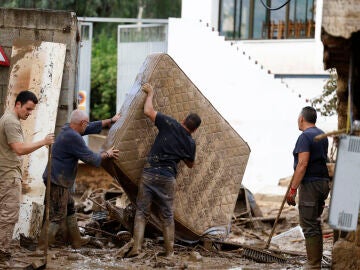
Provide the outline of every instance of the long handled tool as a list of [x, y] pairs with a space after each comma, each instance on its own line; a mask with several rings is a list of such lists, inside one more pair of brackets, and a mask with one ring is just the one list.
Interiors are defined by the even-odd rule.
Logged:
[[277, 216], [275, 220], [270, 234], [266, 244], [265, 247], [265, 249], [268, 249], [270, 245], [271, 240], [274, 233], [279, 219], [281, 214], [284, 207], [285, 202], [287, 197], [287, 195], [291, 187], [293, 180], [294, 177], [292, 176], [291, 180], [288, 186], [287, 190], [285, 194], [281, 205]]
[[51, 158], [52, 146], [50, 143], [48, 150], [48, 162], [47, 167], [48, 165], [47, 176], [46, 190], [46, 194], [45, 217], [45, 231], [44, 256], [45, 266], [47, 263], [48, 241], [48, 229], [49, 225], [50, 199], [50, 195], [51, 175]]
[[243, 252], [243, 256], [253, 259], [256, 261], [261, 262], [268, 262], [266, 263], [273, 262], [283, 263], [287, 262], [285, 257], [281, 255], [281, 251], [277, 252], [274, 251], [269, 249], [270, 243], [274, 233], [281, 214], [289, 191], [292, 183], [293, 181], [293, 177], [292, 177], [286, 192], [283, 199], [282, 203], [276, 218], [273, 225], [272, 229], [265, 246], [264, 249], [256, 248], [247, 246], [247, 248], [245, 245]]

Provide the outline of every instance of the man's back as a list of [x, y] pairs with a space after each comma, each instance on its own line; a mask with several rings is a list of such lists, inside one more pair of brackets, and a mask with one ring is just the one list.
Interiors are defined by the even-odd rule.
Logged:
[[148, 156], [148, 161], [151, 167], [158, 167], [169, 168], [169, 170], [173, 172], [172, 175], [176, 177], [177, 169], [177, 165], [180, 160], [185, 160], [194, 161], [196, 147], [195, 142], [188, 131], [179, 123], [174, 119], [159, 112], [158, 112], [155, 120], [155, 124], [159, 130], [158, 134]]

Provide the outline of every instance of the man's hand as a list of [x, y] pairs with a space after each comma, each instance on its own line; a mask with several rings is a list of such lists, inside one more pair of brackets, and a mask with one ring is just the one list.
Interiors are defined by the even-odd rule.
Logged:
[[52, 133], [50, 134], [49, 134], [43, 139], [44, 143], [44, 145], [48, 145], [53, 144], [55, 139], [55, 135]]
[[286, 198], [288, 205], [296, 206], [296, 205], [295, 199], [297, 194], [297, 190], [298, 189], [294, 188], [291, 187], [287, 195], [287, 198]]
[[106, 158], [116, 158], [116, 160], [119, 156], [119, 151], [118, 149], [114, 149], [114, 146], [112, 147], [106, 151], [105, 150]]
[[143, 84], [141, 88], [142, 90], [143, 91], [148, 94], [148, 95], [153, 94], [153, 87], [148, 83], [144, 83], [146, 84]]
[[117, 121], [119, 121], [117, 120], [121, 117], [120, 113], [118, 113], [112, 117], [111, 120], [111, 124], [115, 123]]

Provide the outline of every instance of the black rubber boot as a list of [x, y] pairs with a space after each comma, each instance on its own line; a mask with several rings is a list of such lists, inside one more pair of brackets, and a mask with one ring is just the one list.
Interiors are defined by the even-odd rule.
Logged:
[[309, 237], [305, 239], [306, 248], [307, 256], [307, 262], [304, 266], [304, 269], [321, 269], [321, 265], [323, 249], [323, 242], [322, 235], [319, 235], [315, 236]]

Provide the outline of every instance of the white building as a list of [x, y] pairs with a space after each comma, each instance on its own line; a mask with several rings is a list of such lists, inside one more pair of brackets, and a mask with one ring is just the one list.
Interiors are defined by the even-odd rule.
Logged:
[[[287, 5], [276, 11], [271, 11], [265, 8], [262, 3], [276, 7], [288, 1], [282, 0], [182, 0], [182, 18], [169, 18], [169, 20], [148, 20], [101, 18], [91, 18], [86, 22], [128, 22], [134, 25], [118, 25], [118, 72], [117, 105], [118, 111], [132, 84], [139, 69], [147, 54], [160, 51], [166, 52], [172, 57], [215, 107], [249, 144], [251, 152], [243, 183], [253, 191], [271, 192], [265, 187], [277, 185], [279, 179], [291, 175], [293, 162], [292, 151], [299, 132], [297, 128], [297, 118], [302, 107], [310, 105], [309, 100], [320, 95], [330, 73], [323, 71], [323, 46], [320, 38], [323, 0], [290, 0]], [[336, 129], [336, 117], [326, 118], [319, 116], [318, 126], [326, 132]]]
[[[267, 192], [265, 187], [277, 185], [279, 179], [291, 175], [293, 162], [292, 151], [299, 132], [297, 128], [297, 117], [302, 107], [310, 105], [309, 100], [320, 95], [329, 74], [323, 70], [323, 46], [320, 39], [322, 11], [322, 0], [293, 0], [277, 11], [267, 10], [259, 0], [182, 0], [182, 17], [178, 19], [170, 18], [168, 33], [168, 52], [218, 110], [248, 143], [252, 151], [244, 177], [243, 183], [253, 191]], [[336, 129], [336, 117], [326, 119], [319, 116], [318, 126], [327, 132]], [[263, 0], [269, 5], [276, 7], [287, 2], [282, 0]]]

